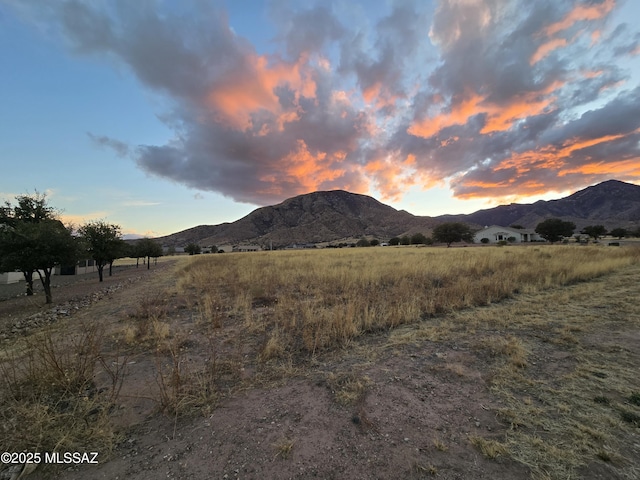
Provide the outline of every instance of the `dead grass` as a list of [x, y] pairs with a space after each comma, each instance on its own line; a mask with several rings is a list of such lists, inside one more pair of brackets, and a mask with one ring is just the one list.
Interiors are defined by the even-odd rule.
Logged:
[[293, 449], [295, 442], [292, 440], [287, 438], [283, 438], [274, 445], [276, 452], [275, 458], [287, 459], [290, 455]]
[[[355, 350], [368, 362], [380, 351], [401, 351], [406, 346], [461, 344], [482, 362], [490, 392], [502, 405], [494, 411], [507, 430], [507, 435], [471, 436], [468, 441], [489, 459], [508, 457], [528, 466], [535, 478], [573, 478], [593, 460], [616, 465], [625, 479], [624, 465], [630, 462], [623, 442], [637, 431], [640, 415], [640, 394], [636, 353], [603, 336], [608, 324], [639, 328], [635, 287], [640, 278], [637, 265], [640, 250], [628, 248], [546, 246], [530, 248], [434, 249], [354, 249], [346, 251], [278, 252], [193, 257], [177, 270], [175, 291], [145, 296], [110, 333], [131, 352], [152, 357], [155, 370], [154, 395], [160, 411], [173, 416], [210, 411], [226, 395], [241, 389], [307, 374], [315, 365], [337, 404], [354, 411], [352, 422], [376, 430], [363, 407], [374, 382], [358, 368], [339, 369], [317, 365], [316, 359]], [[89, 329], [76, 336], [43, 332], [15, 345], [0, 360], [0, 397], [1, 443], [5, 450], [71, 450], [94, 445], [107, 452], [117, 436], [108, 419], [125, 375], [123, 356], [105, 356], [103, 332]], [[449, 377], [466, 377], [472, 363], [441, 362]], [[275, 457], [288, 458], [295, 442], [286, 437], [274, 445]], [[385, 334], [379, 349], [357, 345], [373, 333]], [[415, 473], [438, 474], [435, 466], [419, 463]], [[445, 453], [449, 446], [436, 437], [432, 447]], [[174, 302], [182, 303], [187, 314], [177, 319]], [[606, 282], [600, 277], [615, 271], [621, 271]]]
[[[108, 357], [102, 355], [103, 332], [99, 326], [86, 324], [80, 332], [61, 336], [49, 328], [28, 338], [0, 358], [0, 448], [4, 451], [84, 451], [91, 448], [102, 451], [106, 458], [116, 442], [116, 433], [108, 417], [117, 401], [125, 374], [126, 358], [115, 355]], [[107, 379], [102, 385], [96, 382], [99, 375]]]
[[[557, 286], [588, 280], [638, 261], [640, 250], [558, 246], [547, 246], [538, 248], [464, 249], [359, 249], [343, 251], [330, 250], [309, 252], [260, 252], [249, 255], [222, 255], [197, 258], [179, 273], [179, 287], [184, 292], [197, 292], [203, 306], [203, 317], [219, 325], [221, 315], [243, 320], [246, 331], [263, 336], [261, 357], [263, 361], [298, 352], [315, 353], [342, 346], [363, 334], [386, 330], [460, 309], [488, 305], [513, 296], [515, 292], [530, 294]], [[524, 358], [511, 354], [514, 363], [524, 363]]]

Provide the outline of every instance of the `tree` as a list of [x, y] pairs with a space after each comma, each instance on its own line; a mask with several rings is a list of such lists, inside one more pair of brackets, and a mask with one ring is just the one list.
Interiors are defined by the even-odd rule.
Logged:
[[184, 251], [190, 255], [200, 254], [201, 252], [201, 248], [198, 244], [194, 243], [189, 243], [184, 249]]
[[552, 243], [559, 241], [564, 237], [571, 237], [576, 227], [574, 223], [569, 221], [564, 221], [558, 218], [550, 218], [540, 223], [536, 226], [535, 231], [546, 240]]
[[370, 242], [363, 236], [356, 244], [357, 247], [368, 247], [370, 246]]
[[17, 205], [13, 206], [7, 201], [0, 211], [0, 270], [11, 271], [17, 270], [23, 272], [27, 285], [27, 295], [33, 295], [33, 275], [36, 271], [45, 290], [46, 303], [52, 303], [51, 284], [52, 271], [55, 265], [75, 262], [77, 253], [77, 242], [71, 233], [71, 229], [66, 227], [59, 219], [55, 209], [47, 205], [46, 195], [36, 193], [32, 195], [22, 195], [16, 197]]
[[124, 242], [121, 238], [121, 229], [119, 225], [109, 224], [103, 221], [94, 221], [85, 224], [79, 228], [79, 233], [83, 239], [86, 251], [95, 261], [98, 270], [99, 282], [103, 282], [103, 269], [108, 263], [110, 266], [109, 274], [111, 277], [111, 267], [115, 259], [124, 256], [125, 252]]
[[606, 228], [602, 225], [590, 225], [592, 226], [587, 226], [583, 228], [582, 232], [592, 238], [596, 241], [602, 236], [604, 236], [607, 232]]
[[380, 245], [380, 241], [379, 240], [374, 238], [370, 242], [370, 246], [376, 246]]
[[157, 258], [163, 255], [163, 250], [161, 245], [155, 241], [149, 238], [142, 238], [136, 242], [135, 252], [136, 258], [145, 257], [147, 258], [147, 269], [151, 268], [150, 267], [150, 258]]
[[620, 239], [627, 236], [628, 234], [627, 230], [624, 228], [619, 227], [613, 229], [609, 232], [611, 236], [616, 237]]
[[412, 245], [426, 244], [427, 242], [427, 238], [424, 234], [420, 233], [415, 233], [410, 237], [410, 241]]
[[390, 239], [389, 242], [390, 245], [395, 246], [399, 245], [400, 241], [400, 238], [398, 237], [394, 237]]
[[[14, 231], [17, 226], [26, 223], [37, 223], [44, 220], [56, 218], [56, 213], [54, 208], [47, 205], [46, 200], [46, 195], [36, 192], [32, 195], [21, 195], [16, 197], [17, 203], [14, 207], [10, 202], [6, 201], [3, 207], [0, 208], [0, 225], [4, 234], [3, 240], [5, 243], [3, 253], [0, 249], [0, 271], [5, 270], [20, 270], [25, 278], [26, 288], [26, 294], [29, 296], [33, 295], [33, 274], [36, 268], [30, 265], [24, 254], [21, 257], [22, 261], [17, 257], [17, 251], [26, 245], [14, 245], [12, 242], [16, 240], [16, 236], [9, 233]], [[5, 264], [2, 268], [2, 262], [3, 258]], [[10, 261], [7, 259], [11, 257]]]
[[410, 245], [410, 237], [406, 235], [405, 235], [400, 238], [400, 245]]
[[449, 248], [452, 243], [462, 241], [472, 243], [474, 232], [468, 225], [458, 222], [447, 222], [439, 225], [434, 228], [432, 238], [433, 236], [434, 241], [439, 242], [446, 243], [448, 248]]

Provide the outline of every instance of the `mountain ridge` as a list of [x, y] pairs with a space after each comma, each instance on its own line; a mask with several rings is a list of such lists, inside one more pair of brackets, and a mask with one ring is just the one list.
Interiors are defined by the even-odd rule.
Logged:
[[494, 224], [505, 226], [519, 224], [526, 228], [533, 228], [545, 218], [555, 217], [575, 222], [578, 230], [587, 225], [602, 224], [609, 229], [617, 227], [631, 228], [640, 223], [640, 186], [616, 180], [609, 180], [578, 191], [566, 197], [548, 201], [540, 200], [531, 204], [510, 204], [477, 211], [469, 214], [430, 216], [416, 216], [404, 210], [398, 210], [369, 196], [340, 190], [313, 192], [292, 197], [272, 206], [260, 207], [236, 221], [213, 225], [201, 225], [166, 236], [157, 238], [166, 246], [183, 246], [189, 243], [208, 245], [255, 243], [265, 245], [282, 246], [294, 243], [317, 243], [364, 236], [372, 236], [383, 239], [419, 232], [427, 233], [439, 223], [451, 221], [465, 222], [476, 228]]

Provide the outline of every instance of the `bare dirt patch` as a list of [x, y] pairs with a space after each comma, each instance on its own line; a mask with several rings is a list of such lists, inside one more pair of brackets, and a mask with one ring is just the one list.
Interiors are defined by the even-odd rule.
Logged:
[[[104, 355], [117, 353], [129, 367], [113, 420], [120, 430], [113, 452], [101, 452], [99, 465], [39, 468], [28, 478], [104, 479], [297, 478], [401, 478], [484, 479], [545, 478], [628, 479], [639, 478], [640, 430], [631, 421], [640, 410], [630, 399], [640, 388], [637, 368], [640, 363], [640, 300], [635, 292], [640, 276], [637, 265], [595, 280], [535, 294], [518, 296], [500, 303], [423, 320], [417, 324], [360, 336], [339, 350], [322, 352], [307, 358], [293, 358], [263, 363], [248, 358], [250, 347], [234, 342], [243, 320], [225, 316], [220, 325], [202, 324], [197, 296], [179, 295], [174, 287], [172, 263], [154, 269], [120, 272], [108, 281], [125, 285], [74, 309], [54, 324], [61, 329], [88, 322], [102, 322], [107, 330]], [[161, 395], [172, 393], [171, 367], [161, 379], [158, 370], [177, 361], [185, 378], [213, 357], [218, 360], [215, 393], [199, 400], [197, 408], [177, 408]], [[54, 291], [54, 301], [80, 301], [109, 287], [94, 280], [61, 286]], [[0, 309], [13, 323], [35, 312], [24, 298], [0, 302]], [[166, 321], [172, 332], [161, 345], [152, 343]], [[131, 326], [135, 342], [123, 342], [123, 331]], [[582, 456], [572, 451], [574, 439], [581, 438]], [[140, 321], [158, 317], [155, 326], [152, 321], [142, 331]], [[22, 337], [8, 336], [6, 346]], [[260, 304], [255, 309], [268, 309], [270, 305]], [[143, 333], [159, 328], [153, 336]]]

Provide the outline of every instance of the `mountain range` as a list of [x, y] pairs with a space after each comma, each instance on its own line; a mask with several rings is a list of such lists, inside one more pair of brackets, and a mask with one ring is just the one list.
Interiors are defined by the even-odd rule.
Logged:
[[604, 225], [608, 230], [616, 227], [637, 228], [640, 224], [640, 186], [615, 180], [610, 180], [588, 187], [564, 198], [547, 201], [541, 200], [531, 204], [510, 204], [462, 215], [416, 216], [404, 210], [397, 210], [369, 196], [339, 190], [314, 192], [290, 198], [277, 205], [258, 208], [237, 221], [215, 225], [202, 225], [156, 239], [166, 246], [183, 246], [189, 243], [197, 243], [203, 246], [229, 244], [252, 243], [277, 247], [292, 244], [331, 242], [370, 236], [384, 240], [396, 236], [409, 235], [419, 232], [428, 235], [433, 227], [444, 222], [464, 222], [475, 228], [491, 225], [507, 226], [516, 224], [526, 228], [533, 228], [544, 219], [554, 217], [574, 222], [578, 231], [588, 225]]

